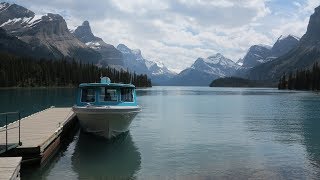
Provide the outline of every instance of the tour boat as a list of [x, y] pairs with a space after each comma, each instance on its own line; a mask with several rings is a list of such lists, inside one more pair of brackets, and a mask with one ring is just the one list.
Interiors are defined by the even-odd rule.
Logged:
[[135, 86], [131, 84], [111, 83], [110, 79], [106, 77], [102, 77], [100, 83], [83, 83], [79, 85], [76, 105], [74, 105], [72, 109], [76, 114], [79, 120], [81, 128], [86, 132], [95, 134], [96, 135], [104, 137], [108, 139], [115, 137], [120, 134], [129, 130], [129, 127], [132, 121], [139, 112], [141, 112], [141, 108], [137, 105]]

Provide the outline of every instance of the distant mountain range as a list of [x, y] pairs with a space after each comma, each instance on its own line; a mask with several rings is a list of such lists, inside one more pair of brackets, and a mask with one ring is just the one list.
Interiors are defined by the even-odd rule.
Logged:
[[300, 39], [292, 35], [279, 37], [273, 46], [261, 45], [254, 45], [250, 47], [244, 58], [240, 59], [236, 62], [224, 57], [223, 55], [219, 53], [213, 56], [211, 56], [205, 59], [201, 58], [197, 59], [192, 66], [184, 70], [174, 77], [167, 83], [170, 85], [201, 86], [207, 86], [214, 80], [220, 78], [234, 76], [242, 77], [246, 77], [248, 73], [252, 68], [265, 63], [273, 60], [287, 53], [291, 50], [297, 47]]
[[195, 61], [191, 67], [184, 70], [174, 77], [168, 82], [169, 85], [173, 85], [196, 86], [206, 86], [210, 84], [213, 79], [216, 79], [222, 77], [231, 76], [240, 66], [231, 60], [218, 53], [218, 54], [209, 57], [204, 59], [205, 58], [199, 58]]
[[109, 66], [114, 68], [127, 70], [141, 74], [146, 74], [150, 76], [155, 84], [166, 81], [175, 74], [163, 65], [158, 65], [158, 63], [147, 60], [142, 57], [140, 50], [131, 50], [127, 48], [132, 54], [127, 54], [126, 51], [120, 51], [122, 46], [127, 47], [121, 44], [116, 48], [112, 45], [105, 42], [100, 38], [95, 36], [92, 32], [89, 22], [85, 21], [73, 31], [68, 30], [66, 21], [60, 15], [50, 13], [40, 16], [29, 10], [24, 7], [14, 4], [4, 2], [0, 4], [0, 28], [4, 28], [0, 32], [0, 51], [12, 53], [16, 55], [50, 59], [73, 58], [79, 61], [91, 63], [95, 64], [100, 67], [104, 67]]
[[92, 63], [100, 67], [104, 67], [108, 66], [133, 72], [140, 74], [146, 74], [151, 78], [154, 85], [185, 85], [208, 86], [214, 79], [233, 76], [241, 77], [254, 80], [261, 80], [276, 81], [283, 73], [309, 67], [316, 61], [320, 61], [320, 7], [315, 9], [315, 13], [311, 16], [306, 34], [300, 39], [293, 35], [283, 36], [279, 37], [272, 47], [265, 45], [254, 45], [250, 47], [244, 57], [235, 62], [225, 57], [221, 54], [217, 54], [206, 58], [199, 58], [189, 67], [177, 74], [171, 71], [161, 63], [145, 59], [140, 49], [130, 49], [125, 44], [120, 44], [116, 47], [107, 43], [101, 38], [94, 35], [91, 30], [89, 22], [85, 21], [75, 29], [71, 31], [68, 29], [66, 21], [59, 15], [50, 13], [40, 16], [29, 10], [16, 4], [4, 3], [0, 3], [0, 52], [8, 52], [15, 55], [22, 56], [30, 56], [38, 58], [55, 59], [59, 59], [64, 58], [69, 59], [73, 58], [79, 61]]

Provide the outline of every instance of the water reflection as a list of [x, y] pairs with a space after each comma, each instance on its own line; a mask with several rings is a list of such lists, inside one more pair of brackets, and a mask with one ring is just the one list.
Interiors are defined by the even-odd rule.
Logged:
[[[316, 179], [320, 174], [319, 170], [320, 164], [320, 140], [319, 142], [320, 134], [320, 125], [319, 116], [320, 118], [319, 105], [320, 97], [314, 94], [301, 92], [293, 94], [285, 91], [278, 95], [275, 94], [267, 99], [259, 99], [262, 97], [257, 97], [251, 101], [249, 100], [244, 103], [243, 114], [243, 118], [247, 125], [251, 137], [256, 143], [263, 144], [264, 148], [258, 150], [257, 155], [269, 158], [265, 163], [267, 168], [271, 169], [281, 177], [304, 177], [310, 179]], [[309, 154], [306, 156], [296, 156], [296, 154]], [[249, 107], [256, 107], [252, 112]]]
[[245, 96], [270, 95], [291, 94], [296, 94], [300, 92], [296, 91], [275, 91], [275, 89], [269, 88], [219, 88], [197, 87], [190, 87], [168, 86], [156, 86], [151, 89], [149, 88], [137, 89], [137, 95], [140, 96], [174, 96], [195, 95], [233, 95], [237, 96], [241, 95]]
[[86, 133], [80, 132], [79, 139], [77, 143], [75, 148], [74, 153], [71, 158], [72, 162], [72, 167], [74, 171], [78, 174], [78, 179], [88, 179], [121, 178], [126, 179], [134, 177], [136, 172], [140, 169], [141, 161], [141, 157], [140, 153], [132, 140], [131, 134], [127, 133], [123, 134], [115, 139], [108, 141], [107, 140], [98, 138], [92, 135]]
[[315, 179], [320, 177], [320, 170], [319, 172], [320, 166], [320, 130], [319, 132], [320, 127], [320, 123], [319, 119], [320, 115], [319, 106], [320, 97], [316, 96], [313, 97], [307, 98], [300, 101], [301, 106], [299, 107], [305, 111], [301, 112], [302, 119], [303, 119], [301, 135], [303, 138], [303, 144], [305, 145], [307, 153], [307, 158], [309, 159], [310, 163], [309, 167], [312, 171]]
[[[34, 174], [28, 179], [100, 179], [139, 178], [143, 179], [161, 177], [175, 178], [206, 179], [319, 179], [320, 175], [320, 119], [320, 96], [309, 92], [287, 91], [280, 91], [273, 89], [259, 89], [188, 87], [155, 87], [146, 89], [137, 89], [139, 104], [143, 109], [133, 122], [129, 134], [110, 142], [86, 134], [80, 133], [51, 161], [48, 168], [42, 170], [28, 172]], [[5, 101], [0, 106], [10, 109], [20, 106], [27, 108], [40, 104], [44, 105], [73, 103], [72, 91], [46, 90], [33, 92], [26, 90], [26, 92], [13, 91], [12, 94], [5, 92], [12, 97], [3, 97]], [[25, 104], [20, 99], [30, 102]], [[29, 94], [33, 97], [23, 98]], [[0, 90], [0, 98], [4, 94]], [[50, 93], [53, 97], [47, 97]]]
[[[29, 115], [49, 107], [51, 106], [64, 107], [69, 107], [74, 104], [75, 100], [76, 88], [18, 88], [14, 89], [0, 89], [0, 112], [19, 111], [21, 112], [22, 117]], [[0, 128], [4, 123], [3, 117], [0, 121]], [[9, 123], [17, 119], [15, 118], [9, 118]]]

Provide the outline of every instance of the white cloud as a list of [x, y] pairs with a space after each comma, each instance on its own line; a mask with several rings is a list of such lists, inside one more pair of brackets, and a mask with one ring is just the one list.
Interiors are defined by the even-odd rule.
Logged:
[[200, 4], [206, 6], [209, 4], [210, 5], [217, 7], [231, 7], [235, 5], [235, 3], [231, 1], [227, 0], [214, 1], [210, 0], [177, 0], [180, 2], [187, 5], [188, 6], [192, 7], [192, 6]]
[[294, 1], [293, 3], [296, 7], [300, 8], [302, 5], [300, 2]]
[[313, 12], [315, 8], [316, 7], [320, 5], [320, 1], [318, 0], [307, 0], [307, 1], [303, 9], [305, 11], [309, 12]]
[[[283, 23], [283, 25], [278, 27], [274, 29], [272, 29], [272, 33], [277, 37], [284, 34], [290, 34], [295, 35], [301, 37], [306, 31], [307, 26], [308, 24], [309, 18], [306, 18], [302, 20], [292, 21], [287, 23]], [[284, 19], [283, 21], [285, 21]]]
[[158, 0], [133, 0], [135, 1], [129, 0], [120, 0], [122, 1], [116, 0], [111, 0], [113, 4], [114, 4], [122, 11], [130, 13], [146, 13], [147, 11], [151, 11], [164, 10], [168, 8], [168, 4], [164, 1]]

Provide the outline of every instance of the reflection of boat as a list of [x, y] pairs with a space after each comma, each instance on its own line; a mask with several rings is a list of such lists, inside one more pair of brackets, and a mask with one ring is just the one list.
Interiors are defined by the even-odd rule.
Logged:
[[101, 79], [101, 83], [88, 83], [80, 84], [78, 93], [77, 104], [73, 106], [73, 110], [76, 114], [79, 120], [81, 126], [84, 131], [108, 138], [114, 137], [121, 133], [125, 132], [129, 130], [129, 126], [134, 118], [141, 110], [136, 101], [136, 95], [135, 86], [131, 84], [127, 84], [111, 83], [109, 78], [103, 77]]
[[79, 138], [76, 144], [74, 152], [71, 159], [74, 172], [76, 172], [78, 176], [78, 179], [130, 179], [135, 176], [136, 172], [140, 169], [141, 159], [140, 153], [136, 147], [129, 132], [123, 133], [116, 138], [111, 140], [107, 140], [102, 138], [96, 138], [91, 135], [86, 133], [80, 132]]

